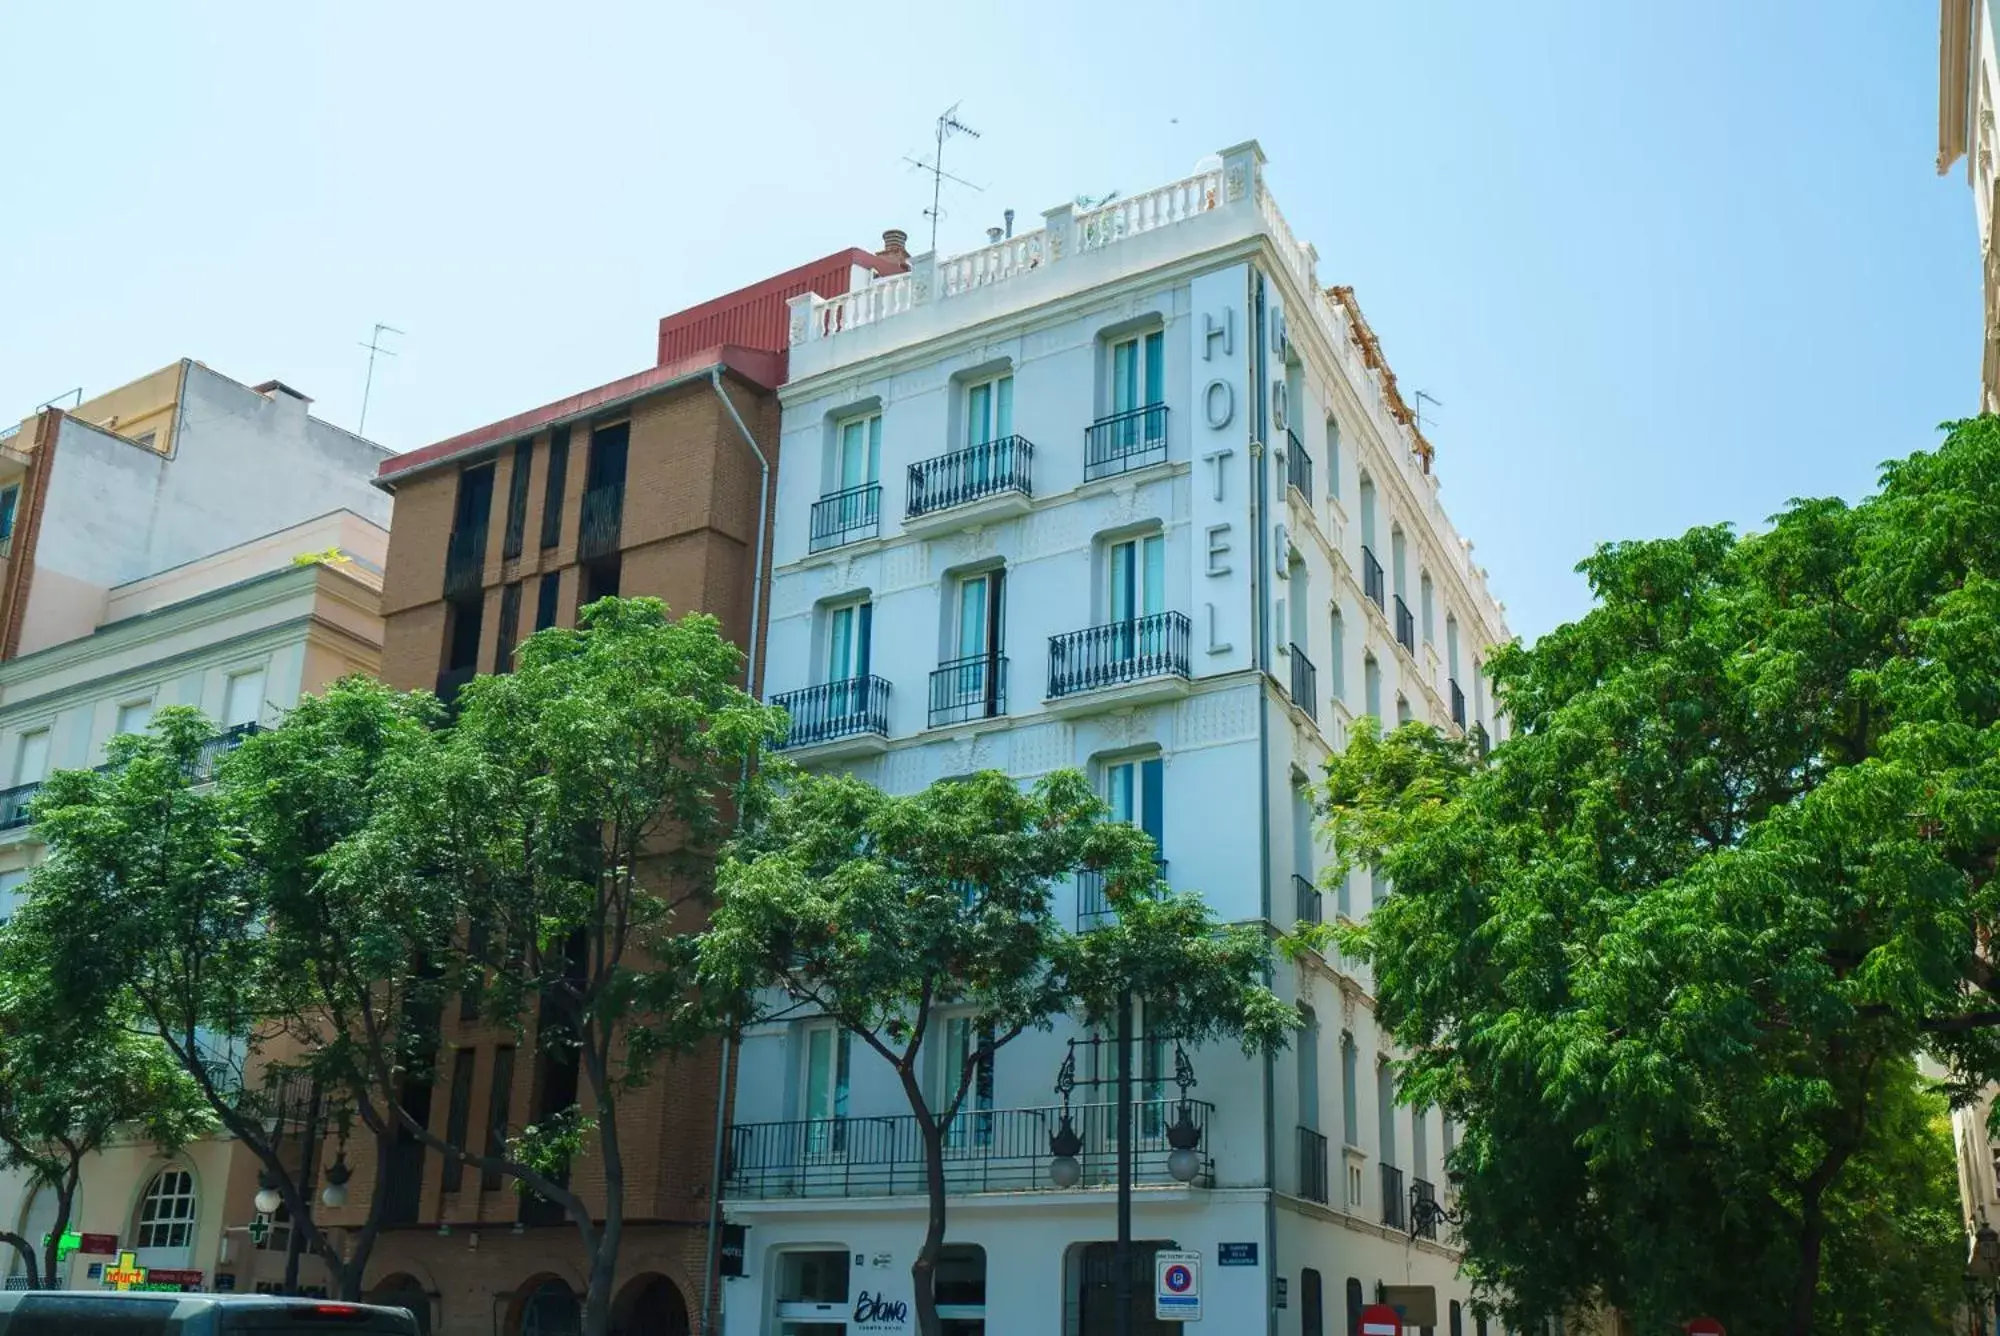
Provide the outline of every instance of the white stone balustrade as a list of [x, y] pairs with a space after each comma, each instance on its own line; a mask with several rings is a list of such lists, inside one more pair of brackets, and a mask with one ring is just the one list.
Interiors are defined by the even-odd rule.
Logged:
[[938, 296], [948, 298], [1011, 278], [1020, 273], [1039, 267], [1045, 259], [1045, 234], [1038, 230], [1004, 240], [961, 255], [938, 261], [936, 267]]
[[1136, 196], [1120, 199], [1075, 217], [1079, 252], [1093, 251], [1134, 236], [1185, 221], [1220, 205], [1223, 177], [1221, 170], [1203, 172]]

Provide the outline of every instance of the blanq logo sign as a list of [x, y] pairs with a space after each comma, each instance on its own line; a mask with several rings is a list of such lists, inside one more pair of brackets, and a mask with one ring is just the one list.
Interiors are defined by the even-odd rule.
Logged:
[[852, 1315], [851, 1330], [866, 1332], [901, 1332], [907, 1327], [909, 1320], [909, 1304], [901, 1299], [890, 1299], [886, 1295], [863, 1290], [858, 1295]]

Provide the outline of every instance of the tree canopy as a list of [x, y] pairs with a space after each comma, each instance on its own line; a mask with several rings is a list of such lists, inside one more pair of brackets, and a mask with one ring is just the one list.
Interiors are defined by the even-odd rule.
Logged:
[[[1911, 1124], [1914, 1056], [1926, 1051], [1951, 1068], [1961, 1094], [2000, 1076], [2000, 978], [1984, 949], [2000, 921], [2000, 419], [1956, 423], [1940, 448], [1883, 466], [1880, 493], [1861, 502], [1798, 500], [1754, 536], [1710, 526], [1670, 539], [1606, 544], [1581, 565], [1596, 602], [1581, 620], [1490, 655], [1497, 699], [1515, 730], [1491, 755], [1413, 725], [1381, 738], [1365, 727], [1330, 768], [1321, 796], [1343, 863], [1378, 862], [1395, 889], [1346, 944], [1373, 959], [1382, 1020], [1410, 1055], [1406, 1090], [1468, 1124], [1457, 1157], [1470, 1274], [1517, 1325], [1575, 1305], [1606, 1301], [1661, 1333], [1704, 1311], [1744, 1330], [1880, 1332], [1881, 1301], [1901, 1277], [1956, 1275], [1932, 1263], [1964, 1247], [1933, 1211], [1884, 1234], [1851, 1206], [1860, 1181], [1897, 1200], [1921, 1198], [1936, 1157], [1897, 1152], [1884, 1127]], [[1871, 1267], [1837, 1270], [1835, 1260], [1867, 1254]]]

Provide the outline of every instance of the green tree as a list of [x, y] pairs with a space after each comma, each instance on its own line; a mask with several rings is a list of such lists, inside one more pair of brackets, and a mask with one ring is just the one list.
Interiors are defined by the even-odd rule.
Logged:
[[[789, 775], [769, 817], [738, 840], [721, 868], [719, 902], [700, 950], [704, 978], [717, 999], [735, 999], [740, 1021], [800, 1012], [825, 1015], [891, 1066], [920, 1132], [928, 1196], [927, 1229], [911, 1269], [922, 1336], [941, 1335], [933, 1278], [946, 1230], [945, 1141], [977, 1074], [1008, 1042], [1069, 1014], [1114, 1017], [1122, 999], [1135, 995], [1178, 1037], [1193, 1042], [1233, 1034], [1249, 1052], [1281, 1047], [1299, 1016], [1264, 985], [1269, 948], [1260, 928], [1220, 926], [1194, 894], [1166, 895], [1159, 884], [1151, 839], [1135, 827], [1113, 821], [1080, 773], [1060, 770], [1026, 791], [1002, 773], [987, 772], [895, 797], [851, 776]], [[973, 1035], [936, 1106], [925, 1091], [919, 1057], [941, 1007], [969, 1010]], [[1081, 934], [1066, 930], [1053, 914], [1052, 887], [1082, 869], [1100, 872], [1117, 912], [1115, 922]]]
[[1874, 1133], [1906, 1103], [1910, 1058], [1926, 1050], [1950, 1066], [1963, 1091], [2000, 1077], [2000, 977], [1984, 952], [2000, 913], [2000, 420], [1955, 424], [1940, 449], [1885, 465], [1879, 494], [1852, 506], [1833, 500], [1797, 501], [1758, 535], [1703, 528], [1674, 539], [1605, 545], [1581, 565], [1597, 601], [1583, 619], [1488, 660], [1514, 733], [1483, 762], [1474, 749], [1411, 726], [1381, 738], [1364, 728], [1330, 768], [1322, 798], [1345, 863], [1378, 861], [1396, 890], [1345, 943], [1374, 959], [1381, 1018], [1410, 1057], [1407, 1090], [1469, 1124], [1458, 1169], [1470, 1274], [1517, 1323], [1598, 1300], [1632, 1313], [1643, 1331], [1663, 1331], [1704, 1309], [1744, 1330], [1861, 1330], [1892, 1275], [1932, 1275], [1924, 1232], [1877, 1237], [1878, 1265], [1832, 1276], [1831, 1258], [1856, 1255], [1847, 1182], [1870, 1175], [1915, 1199], [1927, 1160], [1883, 1154]]
[[[709, 615], [669, 617], [659, 600], [612, 598], [588, 606], [579, 629], [546, 628], [521, 643], [511, 674], [478, 678], [458, 695], [456, 722], [426, 745], [391, 753], [375, 776], [380, 800], [365, 829], [343, 843], [332, 858], [340, 883], [392, 907], [388, 918], [417, 924], [412, 937], [389, 933], [394, 957], [412, 940], [429, 942], [419, 969], [479, 999], [486, 1019], [532, 1033], [545, 1065], [543, 1089], [564, 1092], [494, 1157], [449, 1144], [403, 1107], [396, 1114], [408, 1132], [439, 1152], [504, 1174], [562, 1210], [578, 1231], [587, 1263], [583, 1332], [603, 1336], [624, 1227], [626, 1171], [621, 1114], [626, 1094], [654, 1079], [661, 1066], [715, 1035], [715, 1021], [695, 990], [695, 937], [713, 887], [715, 858], [733, 814], [756, 804], [755, 761], [784, 730], [783, 712], [760, 704], [740, 688], [744, 659]], [[601, 1219], [567, 1180], [574, 1158], [597, 1156], [604, 1184]], [[463, 916], [464, 930], [451, 937], [421, 923], [448, 905]], [[393, 1089], [395, 1075], [384, 1066], [374, 1085]]]

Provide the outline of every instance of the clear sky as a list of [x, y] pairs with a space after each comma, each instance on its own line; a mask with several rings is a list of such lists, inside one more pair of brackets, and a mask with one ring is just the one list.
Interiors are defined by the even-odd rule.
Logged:
[[314, 397], [320, 416], [355, 426], [372, 323], [407, 330], [377, 372], [367, 434], [407, 450], [651, 364], [658, 316], [900, 225], [923, 248], [929, 183], [905, 165], [949, 103], [983, 136], [950, 144], [946, 166], [986, 189], [949, 189], [939, 249], [966, 250], [1011, 205], [1027, 224], [1076, 194], [1139, 189], [1183, 176], [1204, 153], [1255, 136], [1293, 230], [1318, 246], [1324, 280], [1354, 284], [1405, 391], [1429, 390], [1444, 500], [1525, 636], [1581, 613], [1587, 596], [1572, 565], [1596, 543], [1725, 519], [1755, 525], [1794, 495], [1866, 492], [1877, 461], [1934, 443], [1936, 424], [1976, 407], [1980, 331], [1978, 246], [1965, 176], [1935, 177], [1936, 5], [1912, 0], [1642, 0], [1004, 5], [570, 3], [0, 4], [0, 152], [13, 196], [0, 221], [0, 421], [78, 385], [96, 393], [187, 354], [248, 382], [279, 376]]

